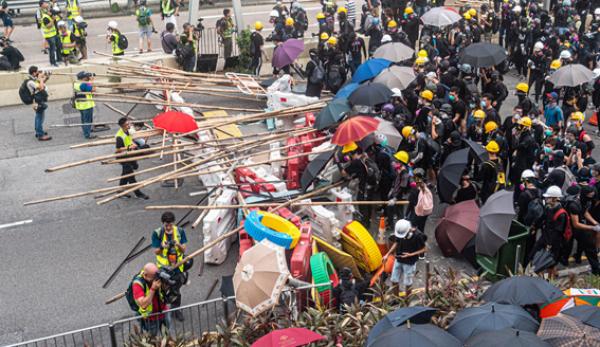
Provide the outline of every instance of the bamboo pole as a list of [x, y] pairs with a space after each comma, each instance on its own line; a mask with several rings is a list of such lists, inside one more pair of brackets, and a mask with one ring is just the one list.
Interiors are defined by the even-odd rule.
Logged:
[[[115, 143], [114, 136], [110, 136], [110, 138], [94, 141], [87, 142], [70, 146], [71, 149], [78, 148], [92, 147], [96, 146], [107, 145], [114, 145]], [[151, 129], [149, 130], [145, 130], [136, 132], [132, 135], [132, 139], [145, 138], [155, 136], [162, 135], [162, 129]]]
[[49, 202], [69, 199], [89, 195], [95, 194], [102, 193], [112, 192], [124, 189], [128, 187], [128, 184], [123, 186], [119, 186], [111, 187], [96, 189], [88, 191], [76, 193], [53, 197], [37, 200], [26, 202], [25, 201], [24, 206], [26, 206], [43, 203]]
[[[207, 206], [185, 205], [164, 205], [160, 206], [154, 205], [144, 207], [147, 210], [157, 210], [180, 209], [210, 210], [230, 209], [247, 208], [266, 208], [279, 206], [277, 203], [254, 203], [252, 204], [230, 205]], [[328, 201], [318, 202], [312, 201], [310, 202], [296, 202], [289, 205], [293, 207], [310, 206], [327, 206], [350, 205], [384, 205], [389, 204], [389, 201], [338, 201]], [[408, 204], [408, 201], [402, 200], [394, 202], [394, 205], [404, 205]]]

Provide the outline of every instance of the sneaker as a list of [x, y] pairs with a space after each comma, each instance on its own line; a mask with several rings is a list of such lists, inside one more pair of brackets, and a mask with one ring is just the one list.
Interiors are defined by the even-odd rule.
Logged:
[[47, 135], [43, 135], [43, 136], [38, 137], [38, 141], [48, 141], [52, 139], [52, 137]]
[[146, 200], [150, 199], [148, 198], [150, 197], [145, 194], [141, 192], [137, 193], [136, 192], [136, 197], [140, 199]]
[[173, 311], [172, 314], [173, 312], [173, 317], [177, 320], [181, 322], [184, 321], [184, 317], [181, 311], [177, 310], [179, 311]]
[[86, 139], [95, 139], [99, 136], [91, 134], [90, 136], [86, 137]]

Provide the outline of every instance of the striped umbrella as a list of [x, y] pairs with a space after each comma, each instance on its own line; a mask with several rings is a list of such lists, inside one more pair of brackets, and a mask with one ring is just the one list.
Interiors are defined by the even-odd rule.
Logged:
[[348, 119], [340, 124], [333, 137], [331, 142], [341, 146], [361, 140], [367, 135], [376, 131], [379, 124], [378, 120], [372, 117], [364, 116], [356, 116]]
[[564, 291], [565, 296], [543, 306], [540, 311], [540, 318], [547, 318], [555, 316], [563, 311], [573, 307], [587, 305], [600, 307], [600, 289], [586, 289], [572, 288]]

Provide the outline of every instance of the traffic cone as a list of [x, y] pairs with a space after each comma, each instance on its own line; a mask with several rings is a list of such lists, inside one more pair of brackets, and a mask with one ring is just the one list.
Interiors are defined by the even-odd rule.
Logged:
[[588, 121], [590, 125], [597, 126], [598, 124], [597, 112], [594, 112]]
[[382, 255], [386, 254], [388, 249], [387, 244], [387, 242], [385, 236], [385, 217], [382, 215], [380, 218], [378, 232], [377, 244], [379, 248]]

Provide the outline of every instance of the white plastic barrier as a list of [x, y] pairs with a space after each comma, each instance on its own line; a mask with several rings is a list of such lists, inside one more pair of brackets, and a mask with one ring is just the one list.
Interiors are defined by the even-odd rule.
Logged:
[[[262, 167], [256, 167], [255, 166], [254, 171], [257, 175], [257, 177], [259, 177], [263, 179], [268, 182], [278, 181], [282, 179], [270, 173], [269, 173]], [[285, 182], [278, 182], [274, 183], [271, 183], [275, 188], [277, 192], [284, 192], [288, 190], [286, 185]]]
[[294, 213], [302, 218], [306, 217], [311, 221], [312, 227], [312, 232], [319, 237], [337, 247], [342, 247], [339, 243], [340, 234], [339, 236], [340, 222], [335, 218], [335, 213], [322, 206], [305, 206], [294, 212]]
[[278, 181], [282, 176], [282, 172], [281, 168], [282, 162], [278, 160], [281, 158], [280, 146], [281, 145], [277, 142], [270, 144], [270, 155], [269, 160], [270, 160], [274, 161], [270, 164], [272, 175], [278, 178]]
[[[353, 219], [353, 214], [355, 211], [354, 205], [337, 205], [335, 212], [336, 218], [344, 225], [352, 221]], [[335, 201], [344, 202], [348, 202], [352, 201], [352, 193], [346, 188], [334, 188], [329, 191], [331, 195], [331, 199]]]
[[[211, 242], [227, 232], [235, 228], [237, 223], [236, 213], [237, 209], [220, 209], [218, 210], [210, 210], [203, 220], [203, 233], [204, 237], [203, 241], [205, 245]], [[235, 240], [236, 236], [232, 237], [220, 242], [216, 245], [205, 252], [204, 261], [208, 264], [220, 264], [224, 262], [231, 244]], [[221, 195], [217, 198], [215, 203], [218, 205], [231, 204], [235, 204], [237, 200], [236, 198], [237, 194], [236, 190], [225, 189]]]

